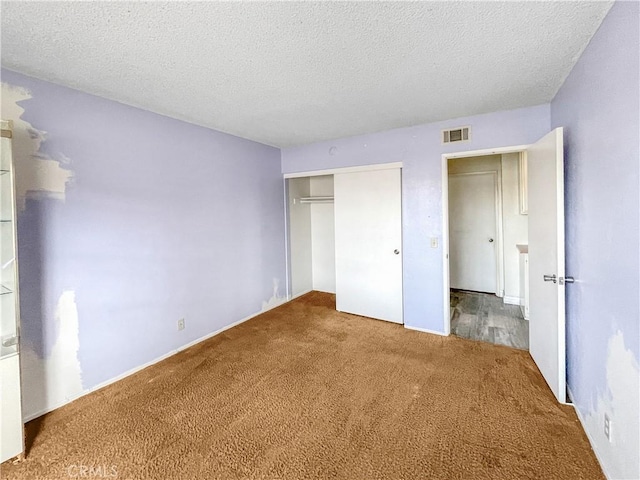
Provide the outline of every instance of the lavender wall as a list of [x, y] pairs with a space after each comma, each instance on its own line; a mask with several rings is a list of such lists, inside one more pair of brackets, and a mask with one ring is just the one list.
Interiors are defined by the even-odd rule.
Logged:
[[[284, 203], [279, 149], [220, 133], [14, 73], [2, 69], [3, 93], [25, 89], [32, 98], [18, 103], [24, 110], [20, 118], [47, 135], [35, 160], [60, 159], [60, 166], [72, 174], [64, 195], [48, 195], [45, 187], [40, 191], [28, 191], [18, 218], [23, 354], [35, 354], [43, 372], [27, 371], [23, 379], [26, 398], [54, 396], [46, 385], [64, 378], [52, 377], [45, 364], [58, 346], [77, 343], [82, 386], [85, 390], [172, 351], [185, 344], [282, 301], [285, 278]], [[77, 339], [59, 339], [69, 318], [77, 314]], [[30, 409], [53, 408], [61, 399], [45, 398]], [[13, 107], [7, 94], [3, 100], [3, 118]], [[185, 317], [187, 329], [177, 332], [177, 320]], [[18, 175], [38, 174], [17, 167]], [[16, 156], [15, 161], [26, 165], [29, 159]], [[60, 301], [63, 292], [73, 292], [64, 302]], [[38, 412], [26, 411], [28, 417]]]
[[[402, 195], [403, 209], [403, 277], [404, 321], [407, 326], [438, 332], [444, 332], [444, 320], [442, 240], [443, 219], [442, 210], [442, 154], [453, 152], [529, 144], [535, 142], [550, 130], [550, 115], [549, 104], [464, 118], [313, 144], [306, 146], [284, 149], [282, 153], [282, 168], [284, 173], [300, 172], [381, 163], [403, 161]], [[472, 141], [463, 144], [441, 145], [441, 129], [470, 124], [472, 131]], [[430, 248], [430, 237], [438, 237], [440, 247], [435, 249]]]
[[[568, 384], [590, 438], [605, 470], [613, 478], [640, 478], [638, 372], [640, 331], [639, 278], [639, 166], [640, 152], [639, 3], [617, 1], [551, 104], [552, 126], [565, 126], [567, 272], [578, 280], [567, 289]], [[612, 418], [614, 439], [609, 443], [602, 432], [605, 412]]]

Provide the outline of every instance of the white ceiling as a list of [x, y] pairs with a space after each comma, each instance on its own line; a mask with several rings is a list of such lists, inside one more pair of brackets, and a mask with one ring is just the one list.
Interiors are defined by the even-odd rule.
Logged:
[[9, 69], [190, 122], [276, 146], [283, 147], [445, 119], [550, 102], [610, 8], [612, 2], [293, 2], [149, 2], [2, 2], [2, 64]]

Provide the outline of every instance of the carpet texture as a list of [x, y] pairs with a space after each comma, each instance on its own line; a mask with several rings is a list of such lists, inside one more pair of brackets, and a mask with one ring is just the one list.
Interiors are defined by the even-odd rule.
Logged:
[[313, 292], [188, 349], [123, 380], [84, 397], [28, 424], [28, 455], [23, 462], [2, 464], [2, 479], [64, 479], [94, 472], [93, 478], [146, 479], [278, 479], [328, 478], [349, 479], [590, 479], [604, 478], [572, 407], [558, 405], [527, 352], [451, 337], [443, 337], [407, 330], [403, 326], [335, 312], [335, 296]]

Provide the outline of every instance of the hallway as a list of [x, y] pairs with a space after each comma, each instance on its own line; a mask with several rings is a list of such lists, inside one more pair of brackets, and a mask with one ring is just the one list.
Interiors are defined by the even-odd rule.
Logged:
[[491, 294], [451, 289], [450, 295], [451, 333], [459, 337], [502, 345], [523, 350], [529, 350], [529, 329], [528, 321], [524, 320], [519, 306], [504, 304], [501, 298]]

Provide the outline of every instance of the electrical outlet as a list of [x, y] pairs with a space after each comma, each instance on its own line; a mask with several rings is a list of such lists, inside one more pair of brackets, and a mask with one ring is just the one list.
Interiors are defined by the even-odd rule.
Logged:
[[178, 330], [184, 330], [185, 328], [185, 319], [183, 318], [178, 320]]
[[612, 423], [610, 417], [605, 412], [604, 417], [604, 433], [609, 442], [613, 441], [611, 435], [612, 431]]

